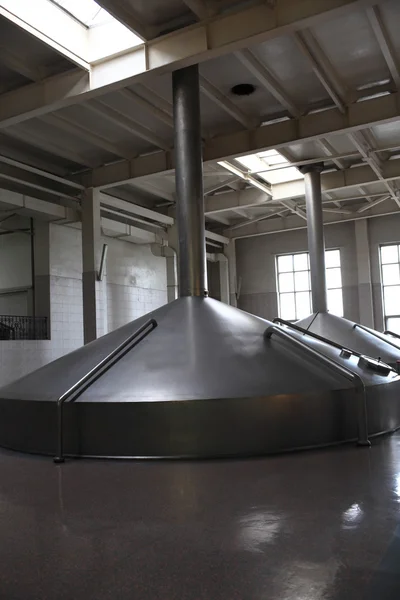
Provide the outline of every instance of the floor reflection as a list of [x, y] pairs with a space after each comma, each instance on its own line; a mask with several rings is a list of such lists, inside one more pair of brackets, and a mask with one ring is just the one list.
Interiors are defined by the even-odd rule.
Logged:
[[400, 538], [396, 533], [399, 520], [400, 482], [400, 434], [374, 442], [371, 450], [348, 447], [259, 459], [224, 461], [143, 462], [69, 461], [59, 468], [49, 459], [0, 452], [0, 556], [2, 575], [0, 579], [0, 599], [52, 599], [175, 600], [370, 600], [372, 592], [380, 600], [398, 600], [400, 596]]

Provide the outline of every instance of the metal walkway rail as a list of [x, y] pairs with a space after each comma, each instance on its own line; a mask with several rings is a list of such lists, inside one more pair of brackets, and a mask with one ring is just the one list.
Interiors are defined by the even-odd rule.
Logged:
[[123, 356], [150, 333], [157, 325], [156, 319], [150, 319], [120, 344], [95, 366], [70, 388], [57, 399], [57, 451], [56, 455], [53, 459], [55, 463], [64, 463], [63, 444], [63, 406], [66, 401], [76, 394], [72, 401], [74, 401], [112, 366], [118, 362]]
[[332, 359], [307, 345], [306, 343], [296, 338], [281, 328], [276, 326], [271, 326], [267, 328], [264, 335], [269, 340], [274, 334], [279, 336], [293, 345], [299, 348], [327, 367], [349, 380], [353, 383], [357, 393], [358, 403], [357, 401], [358, 425], [358, 445], [370, 446], [368, 435], [366, 396], [365, 386], [363, 381], [360, 376], [346, 367], [337, 363]]

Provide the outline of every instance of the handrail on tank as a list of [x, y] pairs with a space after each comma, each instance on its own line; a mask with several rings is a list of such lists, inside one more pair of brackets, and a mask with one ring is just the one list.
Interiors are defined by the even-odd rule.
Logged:
[[359, 375], [346, 367], [337, 363], [337, 362], [315, 349], [310, 347], [304, 342], [294, 337], [283, 329], [273, 325], [267, 328], [264, 334], [267, 339], [270, 339], [274, 333], [307, 353], [315, 359], [352, 382], [356, 390], [358, 398], [357, 409], [358, 414], [357, 418], [358, 422], [358, 444], [364, 446], [370, 446], [368, 435], [366, 393], [364, 382]]
[[[64, 463], [63, 446], [63, 405], [66, 400], [76, 393], [75, 400], [112, 366], [118, 362], [132, 347], [127, 347], [133, 342], [139, 343], [143, 339], [157, 326], [157, 322], [154, 318], [147, 321], [113, 350], [94, 367], [58, 398], [57, 403], [57, 453], [53, 460], [56, 463]], [[136, 339], [143, 334], [139, 340]], [[115, 362], [111, 361], [116, 357]]]
[[376, 331], [365, 326], [357, 323], [353, 324], [353, 329], [357, 328], [357, 327], [363, 330], [384, 342], [385, 343], [392, 346], [398, 350], [400, 353], [400, 346], [390, 341], [386, 338], [385, 338]]
[[293, 329], [316, 339], [334, 347], [342, 351], [345, 350], [350, 351], [353, 355], [361, 357], [361, 353], [358, 352], [347, 347], [345, 347], [340, 344], [313, 332], [310, 331], [298, 325], [285, 320], [280, 318], [275, 318], [272, 322], [282, 324]]
[[389, 330], [385, 330], [384, 333], [385, 335], [389, 335], [396, 338], [396, 339], [400, 339], [400, 335], [396, 333]]

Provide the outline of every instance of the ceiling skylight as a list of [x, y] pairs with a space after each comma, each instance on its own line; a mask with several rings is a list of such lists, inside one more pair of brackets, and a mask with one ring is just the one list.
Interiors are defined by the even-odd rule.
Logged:
[[113, 17], [93, 0], [50, 0], [55, 4], [65, 10], [81, 23], [86, 26], [90, 27], [104, 23], [113, 19]]
[[261, 178], [265, 181], [272, 185], [303, 179], [303, 176], [297, 168], [290, 165], [289, 161], [276, 150], [269, 150], [235, 159], [239, 164], [246, 168], [248, 172]]

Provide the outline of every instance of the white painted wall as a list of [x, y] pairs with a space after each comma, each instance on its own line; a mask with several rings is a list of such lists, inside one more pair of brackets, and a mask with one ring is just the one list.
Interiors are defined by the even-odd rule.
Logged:
[[[0, 341], [0, 385], [3, 385], [83, 345], [82, 273], [81, 231], [75, 228], [51, 224], [50, 229], [50, 281], [51, 341]], [[109, 247], [106, 276], [103, 282], [98, 282], [103, 288], [101, 314], [104, 324], [104, 333], [122, 325], [166, 303], [167, 299], [166, 264], [165, 258], [153, 256], [150, 246], [133, 244], [110, 238], [103, 238]]]
[[[307, 236], [306, 228], [297, 230], [236, 240], [237, 279], [241, 278], [241, 292], [238, 307], [262, 317], [271, 320], [278, 316], [277, 285], [275, 267], [275, 256], [281, 254], [308, 251]], [[347, 222], [342, 224], [332, 225], [325, 228], [325, 241], [327, 249], [340, 248], [341, 254], [344, 312], [344, 316], [358, 322], [359, 315], [356, 246], [355, 241], [354, 222]]]
[[108, 246], [108, 251], [106, 272], [107, 290], [107, 305], [108, 327], [109, 331], [117, 328], [128, 322], [161, 306], [167, 302], [167, 284], [166, 259], [153, 254], [149, 245], [139, 245], [108, 238], [103, 240]]
[[[366, 302], [370, 302], [371, 289], [368, 281], [369, 277], [372, 285], [372, 300], [373, 324], [369, 320], [365, 324], [382, 331], [384, 327], [383, 320], [382, 293], [379, 254], [379, 246], [386, 243], [400, 242], [400, 214], [366, 219], [366, 236], [367, 251], [356, 242], [356, 222], [346, 222], [325, 227], [326, 248], [340, 248], [341, 252], [344, 306], [344, 316], [352, 320], [363, 323], [365, 318], [361, 309]], [[307, 250], [307, 234], [305, 229], [299, 230], [236, 240], [236, 252], [237, 278], [242, 277], [242, 286], [239, 307], [250, 312], [271, 320], [278, 315], [275, 263], [275, 255], [283, 253], [299, 252]]]

